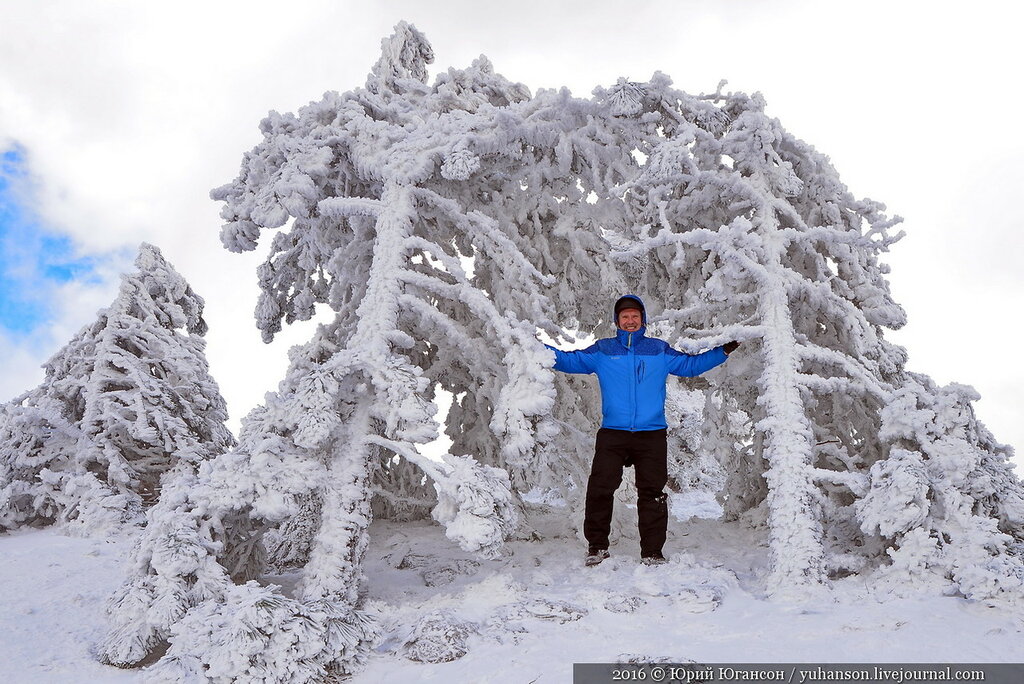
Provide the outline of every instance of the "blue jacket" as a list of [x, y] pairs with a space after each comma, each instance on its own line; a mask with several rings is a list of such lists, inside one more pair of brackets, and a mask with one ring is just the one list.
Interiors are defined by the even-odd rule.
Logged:
[[[663, 429], [667, 427], [664, 411], [667, 378], [669, 374], [685, 377], [697, 376], [725, 362], [727, 357], [722, 346], [698, 355], [689, 355], [676, 350], [662, 340], [645, 336], [647, 314], [643, 311], [644, 326], [632, 333], [617, 328], [616, 337], [601, 339], [586, 349], [566, 352], [547, 346], [556, 354], [554, 369], [562, 372], [580, 374], [596, 373], [600, 384], [603, 416], [602, 427], [630, 431], [642, 431]], [[641, 303], [638, 297], [628, 295]]]

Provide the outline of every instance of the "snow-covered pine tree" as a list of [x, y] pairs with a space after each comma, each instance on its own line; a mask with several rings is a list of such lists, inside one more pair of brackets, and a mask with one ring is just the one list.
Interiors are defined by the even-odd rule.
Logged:
[[611, 103], [632, 103], [639, 150], [646, 158], [642, 173], [622, 190], [629, 215], [619, 257], [638, 278], [640, 292], [661, 293], [665, 320], [676, 326], [676, 342], [693, 352], [733, 338], [752, 342], [710, 380], [703, 445], [717, 453], [728, 474], [723, 501], [727, 514], [766, 518], [773, 554], [772, 590], [819, 583], [824, 577], [888, 566], [888, 555], [905, 578], [929, 567], [967, 596], [1019, 595], [1021, 568], [1021, 484], [1007, 464], [1007, 453], [973, 417], [970, 391], [937, 387], [927, 377], [905, 373], [906, 351], [884, 339], [883, 331], [901, 327], [906, 316], [890, 295], [880, 257], [899, 237], [880, 203], [852, 198], [828, 160], [765, 115], [762, 97], [720, 93], [695, 98], [675, 89], [660, 73], [647, 84], [621, 82], [596, 94]]
[[[203, 676], [241, 681], [324, 681], [329, 673], [342, 674], [359, 664], [374, 633], [372, 620], [355, 608], [358, 587], [352, 582], [344, 596], [325, 600], [284, 596], [276, 586], [263, 587], [253, 580], [264, 570], [262, 536], [265, 526], [294, 516], [297, 501], [313, 481], [325, 481], [329, 476], [324, 462], [308, 455], [294, 442], [295, 416], [308, 413], [295, 396], [277, 392], [245, 418], [238, 447], [196, 467], [182, 463], [168, 479], [157, 505], [148, 511], [146, 527], [133, 555], [133, 567], [125, 584], [112, 596], [108, 606], [110, 629], [98, 650], [101, 661], [123, 667], [135, 666], [162, 646], [170, 646], [148, 673], [154, 681], [179, 682]], [[352, 572], [349, 549], [340, 548], [336, 564], [340, 572]]]
[[[720, 94], [696, 98], [673, 89], [666, 78], [658, 74], [647, 84], [622, 83], [602, 94], [610, 99], [630, 93], [642, 112], [658, 113], [657, 125], [638, 122], [647, 159], [643, 173], [626, 188], [635, 243], [620, 258], [642, 262], [642, 291], [662, 293], [666, 319], [677, 327], [679, 346], [695, 351], [735, 338], [753, 342], [713, 380], [717, 409], [709, 414], [713, 433], [738, 410], [748, 418], [750, 448], [739, 451], [748, 464], [733, 463], [727, 496], [757, 505], [763, 492], [773, 556], [772, 586], [777, 589], [795, 584], [815, 584], [842, 562], [842, 554], [826, 554], [823, 525], [849, 529], [859, 478], [885, 452], [877, 438], [880, 410], [901, 375], [903, 350], [885, 342], [880, 329], [900, 327], [905, 314], [891, 299], [878, 257], [897, 238], [878, 204], [853, 199], [825, 158], [785, 131], [779, 122], [766, 116], [760, 95]], [[735, 502], [726, 501], [726, 509], [737, 513]]]
[[[542, 351], [524, 318], [546, 320], [544, 300], [523, 295], [537, 291], [545, 282], [491, 218], [480, 212], [468, 211], [444, 192], [445, 185], [466, 183], [480, 162], [463, 144], [476, 128], [496, 128], [493, 111], [529, 94], [494, 74], [483, 58], [465, 73], [452, 71], [430, 88], [420, 79], [431, 51], [422, 34], [404, 23], [386, 43], [366, 87], [340, 96], [333, 93], [303, 109], [298, 116], [272, 117], [265, 122], [265, 142], [250, 154], [239, 180], [213, 193], [226, 202], [224, 241], [230, 250], [248, 249], [253, 226], [276, 228], [291, 220], [290, 233], [277, 235], [269, 261], [260, 269], [263, 292], [257, 311], [260, 326], [269, 339], [283, 322], [311, 317], [314, 303], [327, 303], [336, 312], [335, 323], [321, 330], [338, 344], [338, 351], [325, 363], [341, 376], [358, 373], [368, 384], [359, 406], [374, 406], [367, 418], [367, 461], [384, 497], [391, 483], [403, 490], [427, 473], [442, 489], [447, 469], [463, 478], [473, 470], [437, 468], [419, 455], [417, 448], [437, 437], [431, 400], [438, 379], [430, 376], [437, 357], [448, 376], [465, 378], [465, 388], [452, 383], [450, 389], [486, 394], [492, 414], [486, 424], [493, 443], [502, 437], [501, 460], [528, 452], [543, 425], [529, 417], [542, 415], [550, 403], [547, 374], [531, 370]], [[487, 292], [462, 264], [465, 256], [474, 257], [474, 272], [494, 262], [501, 288]], [[444, 506], [435, 508], [435, 517], [449, 515]], [[274, 205], [278, 214], [270, 217], [264, 207]], [[500, 544], [500, 534], [482, 545]], [[470, 463], [466, 459], [452, 457], [452, 463]], [[518, 286], [522, 292], [506, 298]]]
[[971, 403], [980, 397], [971, 387], [953, 384], [941, 388], [925, 375], [910, 374], [882, 411], [881, 439], [889, 449], [889, 456], [871, 466], [866, 494], [854, 504], [864, 533], [882, 536], [892, 563], [881, 571], [881, 577], [899, 589], [913, 589], [916, 585], [933, 586], [938, 582], [946, 592], [957, 592], [971, 599], [1008, 599], [1024, 603], [1024, 486], [1012, 472], [1011, 447], [997, 443], [989, 431], [976, 419]]
[[[563, 329], [550, 321], [552, 317], [585, 334], [607, 319], [608, 302], [623, 289], [599, 225], [612, 222], [621, 205], [608, 192], [637, 168], [628, 146], [621, 144], [618, 121], [601, 117], [602, 104], [572, 98], [567, 92], [545, 92], [530, 100], [526, 89], [497, 75], [483, 56], [467, 70], [450, 69], [429, 89], [417, 80], [406, 84], [403, 98], [385, 106], [376, 101], [386, 84], [372, 78], [366, 89], [345, 95], [346, 104], [367, 101], [377, 116], [418, 126], [419, 118], [437, 117], [426, 152], [439, 157], [440, 169], [419, 173], [414, 187], [417, 217], [411, 230], [432, 240], [434, 250], [415, 248], [408, 262], [427, 275], [450, 269], [453, 274], [466, 268], [465, 281], [514, 319], [559, 335]], [[470, 299], [429, 293], [430, 307], [406, 296], [398, 323], [411, 333], [405, 352], [429, 380], [425, 398], [431, 398], [435, 385], [455, 397], [446, 422], [453, 453], [508, 471], [516, 492], [538, 486], [583, 484], [589, 452], [577, 448], [590, 440], [574, 430], [560, 429], [554, 437], [544, 423], [538, 424], [540, 449], [525, 448], [534, 438], [499, 439], [507, 398], [519, 391], [507, 381], [511, 374], [493, 370], [507, 365], [502, 345], [474, 348], [469, 340], [448, 334], [447, 319], [471, 334], [478, 345], [491, 334]], [[304, 247], [281, 247], [264, 268], [277, 279], [267, 282], [258, 313], [265, 335], [273, 335], [283, 322], [308, 317], [316, 288], [337, 312], [342, 329], [352, 328], [347, 318], [364, 289], [366, 256], [356, 252], [373, 241], [364, 235], [356, 245], [333, 249], [348, 256], [348, 263], [329, 265], [336, 273], [329, 288], [318, 281], [310, 265], [297, 263]], [[262, 219], [271, 186], [281, 196], [292, 191], [293, 174], [286, 163], [272, 185], [250, 173], [216, 193], [228, 199], [226, 235], [232, 249], [246, 249], [254, 233], [249, 222]], [[421, 484], [422, 474], [408, 459], [386, 459], [374, 471], [377, 509], [385, 514], [406, 517], [433, 506]], [[298, 126], [289, 127], [260, 149], [260, 173], [268, 174], [269, 160], [284, 159], [278, 149], [303, 150], [336, 137], [339, 102], [328, 99], [302, 111]], [[276, 218], [294, 217], [291, 235], [307, 235], [325, 221], [341, 192], [372, 197], [378, 180], [361, 180], [344, 162], [327, 173], [313, 173], [306, 194], [327, 199], [308, 218], [293, 210]], [[570, 396], [556, 403], [553, 417], [563, 428], [578, 421], [581, 404]], [[406, 141], [395, 137], [393, 153], [398, 160], [412, 159], [415, 136]], [[236, 208], [226, 193], [240, 193], [249, 204]], [[338, 292], [353, 292], [352, 301], [339, 304]], [[296, 287], [291, 281], [305, 270], [306, 285]], [[429, 54], [429, 48], [416, 47], [406, 54]], [[378, 73], [392, 74], [401, 71], [378, 65]], [[304, 511], [314, 514], [320, 507], [311, 501]], [[557, 387], [572, 387], [559, 377]], [[309, 530], [304, 518], [295, 524]]]
[[24, 526], [38, 526], [56, 523], [70, 523], [72, 528], [97, 532], [117, 529], [124, 521], [137, 518], [140, 511], [140, 499], [116, 491], [83, 467], [69, 470], [69, 464], [99, 460], [94, 447], [77, 426], [70, 424], [54, 406], [48, 411], [44, 400], [38, 405], [25, 405], [27, 397], [23, 396], [0, 407], [0, 530], [9, 530]]
[[[409, 483], [409, 471], [430, 480], [437, 501], [431, 513], [464, 548], [493, 555], [516, 524], [516, 508], [506, 471], [458, 454], [427, 458], [420, 449], [438, 436], [432, 400], [434, 384], [485, 397], [493, 459], [513, 466], [555, 429], [544, 421], [553, 396], [549, 354], [533, 336], [537, 324], [553, 331], [543, 287], [551, 286], [494, 218], [451, 197], [446, 187], [473, 182], [482, 155], [522, 157], [525, 144], [515, 126], [525, 115], [512, 106], [524, 93], [494, 74], [483, 57], [467, 72], [451, 72], [431, 88], [421, 80], [431, 48], [414, 28], [401, 23], [364, 87], [341, 95], [332, 92], [294, 115], [271, 114], [263, 123], [264, 142], [246, 156], [238, 180], [211, 193], [225, 202], [223, 242], [233, 252], [254, 248], [261, 230], [289, 227], [274, 237], [269, 260], [258, 270], [263, 291], [257, 309], [258, 324], [269, 341], [285, 322], [310, 318], [317, 302], [334, 309], [334, 321], [320, 326], [313, 341], [292, 351], [290, 368], [277, 393], [248, 421], [240, 448], [209, 463], [153, 511], [133, 576], [111, 604], [113, 628], [100, 653], [106, 663], [136, 665], [164, 641], [171, 647], [153, 670], [171, 679], [216, 670], [244, 680], [270, 673], [299, 681], [317, 680], [326, 672], [347, 672], [357, 665], [373, 637], [358, 592], [374, 485], [395, 496], [389, 485]], [[259, 552], [249, 542], [265, 528], [292, 517], [302, 509], [319, 518], [296, 596], [231, 582], [259, 572]], [[252, 631], [217, 631], [226, 615], [247, 614], [266, 630], [291, 632], [285, 641], [319, 634], [317, 650], [276, 649]], [[227, 568], [227, 558], [239, 561], [237, 574]], [[300, 624], [286, 619], [288, 613], [304, 616]]]
[[225, 425], [226, 405], [209, 373], [204, 353], [206, 324], [202, 317], [203, 301], [152, 244], [142, 244], [135, 262], [136, 272], [123, 276], [117, 299], [45, 364], [46, 377], [40, 386], [5, 405], [0, 423], [0, 525], [9, 528], [24, 524], [67, 522], [84, 533], [98, 532], [139, 517], [144, 507], [157, 500], [162, 475], [180, 462], [197, 463], [229, 448], [235, 441]]

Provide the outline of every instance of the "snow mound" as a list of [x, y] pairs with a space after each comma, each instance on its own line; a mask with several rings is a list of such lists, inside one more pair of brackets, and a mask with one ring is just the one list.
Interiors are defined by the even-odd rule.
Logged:
[[604, 608], [609, 611], [616, 613], [633, 613], [648, 602], [641, 597], [624, 595], [618, 596], [614, 596], [605, 601]]
[[404, 653], [407, 658], [416, 662], [433, 663], [449, 662], [465, 656], [468, 651], [466, 643], [472, 630], [470, 623], [463, 621], [449, 611], [438, 611], [425, 616], [417, 623], [412, 638], [405, 644]]
[[439, 566], [426, 569], [421, 574], [422, 579], [427, 586], [434, 587], [446, 585], [452, 582], [460, 575], [468, 575], [473, 573], [481, 566], [478, 562], [466, 559], [459, 559]]
[[511, 622], [535, 619], [555, 622], [559, 624], [578, 620], [588, 614], [588, 610], [565, 601], [554, 599], [539, 597], [505, 607], [501, 614], [503, 620]]

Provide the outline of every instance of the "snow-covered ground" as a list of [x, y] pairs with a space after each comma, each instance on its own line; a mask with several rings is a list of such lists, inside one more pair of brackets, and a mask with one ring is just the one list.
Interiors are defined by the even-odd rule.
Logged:
[[[709, 520], [671, 523], [667, 566], [649, 567], [639, 564], [635, 540], [613, 543], [611, 559], [594, 568], [583, 568], [583, 548], [566, 520], [564, 538], [510, 542], [508, 556], [498, 560], [476, 560], [444, 537], [441, 527], [428, 523], [374, 523], [366, 565], [370, 608], [380, 615], [382, 640], [355, 682], [572, 682], [572, 663], [663, 659], [681, 662], [1024, 662], [1024, 618], [1008, 609], [947, 597], [896, 598], [880, 594], [855, 577], [837, 581], [831, 596], [804, 604], [765, 600], [759, 581], [767, 564], [767, 548], [748, 527]], [[0, 635], [0, 681], [6, 684], [60, 682], [141, 682], [140, 671], [124, 671], [98, 664], [89, 653], [103, 628], [105, 598], [121, 582], [130, 541], [69, 538], [55, 530], [33, 530], [0, 536]], [[464, 641], [465, 655], [449, 662], [425, 663], [410, 659], [457, 651]], [[270, 576], [266, 580], [289, 587], [295, 575]], [[432, 640], [431, 622], [444, 638]]]
[[136, 674], [101, 665], [90, 654], [90, 649], [103, 632], [105, 599], [123, 580], [123, 561], [130, 547], [127, 542], [68, 537], [53, 529], [18, 531], [0, 536], [0, 593], [2, 604], [0, 611], [0, 681], [20, 684], [51, 682], [133, 682], [142, 679]]

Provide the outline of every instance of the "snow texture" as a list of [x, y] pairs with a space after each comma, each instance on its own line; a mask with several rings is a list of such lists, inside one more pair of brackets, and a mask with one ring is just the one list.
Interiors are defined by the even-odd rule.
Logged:
[[[764, 600], [759, 579], [770, 561], [760, 532], [741, 521], [725, 523], [715, 520], [672, 526], [666, 551], [672, 562], [656, 569], [641, 566], [635, 553], [614, 548], [608, 567], [583, 568], [582, 550], [562, 537], [509, 542], [511, 554], [501, 559], [482, 561], [479, 569], [441, 588], [426, 586], [418, 576], [424, 568], [452, 565], [470, 558], [428, 521], [374, 523], [365, 560], [368, 578], [368, 604], [382, 630], [362, 669], [347, 680], [355, 684], [422, 681], [556, 684], [572, 680], [572, 662], [629, 661], [696, 662], [1020, 662], [1024, 656], [1020, 610], [932, 593], [901, 597], [854, 576], [835, 581], [833, 601], [795, 604]], [[132, 539], [63, 537], [58, 527], [40, 530], [25, 529], [0, 537], [0, 582], [7, 594], [0, 616], [0, 678], [3, 682], [133, 684], [150, 678], [149, 669], [127, 670], [99, 665], [90, 654], [92, 641], [103, 631], [103, 600], [131, 570], [125, 562]], [[449, 662], [420, 662], [405, 658], [405, 648], [421, 619], [438, 612], [466, 626], [465, 655]], [[496, 618], [516, 605], [563, 601], [587, 613], [578, 619], [563, 622], [525, 614], [512, 623]], [[699, 590], [713, 587], [721, 600], [697, 604], [686, 589]], [[392, 558], [397, 553], [416, 557], [417, 567], [397, 569]], [[266, 578], [273, 584], [293, 585], [297, 573]]]

